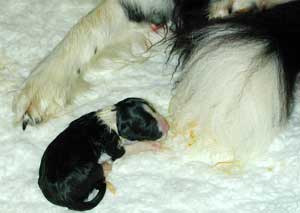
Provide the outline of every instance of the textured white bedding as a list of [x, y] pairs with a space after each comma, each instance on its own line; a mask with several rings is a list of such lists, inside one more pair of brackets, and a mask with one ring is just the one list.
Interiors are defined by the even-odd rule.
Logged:
[[[104, 69], [100, 70], [94, 69], [86, 76], [92, 84], [91, 90], [87, 92], [57, 118], [37, 127], [28, 127], [24, 133], [20, 124], [15, 124], [11, 110], [11, 101], [16, 90], [32, 68], [59, 42], [74, 23], [96, 5], [97, 0], [0, 0], [0, 162], [0, 212], [5, 213], [14, 212], [68, 212], [69, 210], [50, 204], [42, 195], [37, 184], [39, 163], [44, 150], [57, 134], [63, 130], [69, 122], [81, 115], [113, 103], [130, 96], [143, 97], [154, 103], [158, 110], [167, 116], [167, 107], [172, 88], [171, 77], [174, 66], [165, 64], [165, 54], [162, 48], [155, 52], [155, 56], [143, 63], [135, 63], [120, 70]], [[170, 144], [173, 149], [158, 153], [143, 153], [121, 159], [114, 164], [113, 170], [109, 177], [109, 181], [113, 183], [117, 190], [115, 196], [108, 191], [100, 204], [90, 212], [129, 213], [189, 213], [254, 213], [258, 212], [269, 213], [296, 213], [300, 211], [300, 110], [298, 105], [288, 128], [281, 136], [277, 138], [264, 158], [256, 162], [251, 162], [245, 170], [237, 173], [227, 173], [216, 169], [208, 163], [200, 161], [189, 149], [185, 150], [175, 144]], [[177, 143], [175, 140], [167, 143]]]

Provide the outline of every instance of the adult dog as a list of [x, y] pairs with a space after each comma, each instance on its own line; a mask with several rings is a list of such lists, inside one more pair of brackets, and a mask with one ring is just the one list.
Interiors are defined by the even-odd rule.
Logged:
[[[82, 19], [71, 30], [61, 42], [31, 73], [13, 104], [17, 119], [23, 122], [23, 126], [34, 125], [46, 120], [67, 105], [84, 87], [82, 77], [88, 65], [96, 55], [115, 44], [125, 42], [140, 34], [150, 32], [150, 24], [160, 25], [171, 23], [173, 48], [171, 52], [180, 56], [181, 79], [176, 87], [174, 95], [170, 103], [170, 118], [173, 130], [184, 134], [193, 129], [193, 137], [197, 138], [197, 143], [207, 147], [214, 147], [213, 152], [230, 154], [227, 160], [237, 160], [242, 161], [252, 159], [265, 151], [270, 143], [285, 125], [293, 106], [293, 91], [300, 64], [298, 59], [300, 28], [300, 2], [284, 0], [132, 0], [103, 0], [95, 9]], [[143, 39], [140, 45], [145, 45]]]

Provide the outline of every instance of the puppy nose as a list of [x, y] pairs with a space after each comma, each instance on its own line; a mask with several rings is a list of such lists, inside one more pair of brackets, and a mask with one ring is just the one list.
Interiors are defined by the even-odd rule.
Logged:
[[164, 135], [168, 133], [169, 127], [169, 125], [166, 119], [162, 117], [160, 117], [158, 123], [159, 121], [159, 124]]

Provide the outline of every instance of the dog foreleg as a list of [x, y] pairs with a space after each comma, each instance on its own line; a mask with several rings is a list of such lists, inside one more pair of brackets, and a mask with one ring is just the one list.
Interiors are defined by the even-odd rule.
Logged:
[[104, 0], [92, 11], [86, 16], [81, 19], [68, 33], [65, 37], [43, 61], [34, 69], [26, 80], [23, 87], [14, 99], [13, 106], [17, 121], [22, 121], [24, 130], [27, 124], [34, 125], [46, 120], [50, 117], [57, 114], [61, 109], [71, 102], [75, 96], [87, 86], [82, 76], [85, 71], [84, 67], [89, 63], [96, 52], [101, 51], [113, 41], [114, 37], [118, 37], [122, 32], [127, 30], [130, 23], [122, 8], [118, 0]]

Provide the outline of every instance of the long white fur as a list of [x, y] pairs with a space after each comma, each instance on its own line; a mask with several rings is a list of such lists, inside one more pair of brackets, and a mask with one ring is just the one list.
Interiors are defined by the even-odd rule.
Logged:
[[[211, 148], [214, 153], [220, 152], [229, 153], [231, 160], [245, 160], [253, 158], [264, 151], [278, 132], [283, 127], [286, 120], [284, 116], [285, 108], [280, 68], [276, 56], [272, 55], [262, 58], [263, 42], [250, 42], [238, 41], [230, 44], [226, 43], [217, 43], [218, 49], [215, 42], [224, 34], [232, 34], [239, 29], [225, 30], [221, 28], [210, 29], [206, 39], [201, 42], [186, 67], [182, 79], [170, 104], [170, 110], [173, 126], [178, 132], [187, 130], [194, 129], [197, 137], [197, 146]], [[103, 52], [107, 48], [114, 44], [118, 44], [135, 35], [140, 35], [139, 25], [129, 21], [120, 5], [120, 1], [139, 5], [146, 15], [154, 9], [159, 9], [166, 12], [173, 7], [173, 0], [103, 0], [97, 7], [75, 25], [66, 36], [58, 45], [31, 73], [20, 92], [15, 99], [13, 105], [17, 120], [28, 119], [34, 124], [55, 115], [71, 102], [78, 93], [87, 87], [82, 75], [87, 69]], [[213, 2], [213, 3], [222, 2], [226, 4], [227, 0]], [[124, 45], [118, 45], [121, 52]], [[143, 37], [140, 44], [145, 45]], [[145, 27], [141, 34], [147, 32]], [[269, 0], [273, 2], [279, 0]]]
[[240, 29], [233, 29], [229, 30], [225, 25], [207, 29], [207, 36], [198, 46], [185, 68], [182, 80], [178, 85], [170, 104], [170, 110], [172, 125], [176, 132], [190, 136], [196, 141], [194, 149], [207, 149], [214, 155], [224, 156], [223, 160], [244, 162], [260, 156], [285, 124], [285, 109], [284, 88], [282, 83], [280, 66], [275, 55], [264, 56], [265, 43], [261, 42], [241, 40], [227, 43], [222, 40], [223, 36], [235, 33]]
[[[140, 36], [141, 33], [145, 33], [146, 28], [137, 27], [137, 24], [129, 21], [124, 12], [118, 0], [103, 0], [97, 7], [86, 16], [81, 19], [78, 24], [73, 27], [65, 37], [58, 45], [32, 72], [25, 82], [23, 87], [18, 95], [14, 98], [13, 109], [16, 115], [16, 120], [24, 119], [24, 114], [27, 114], [33, 125], [37, 121], [45, 120], [61, 111], [66, 105], [71, 103], [75, 96], [83, 90], [87, 88], [87, 84], [83, 79], [83, 75], [86, 70], [90, 66], [89, 62], [94, 62], [93, 58], [99, 57], [106, 48], [117, 43], [125, 42], [130, 37]], [[145, 40], [140, 39], [140, 45], [146, 46]], [[118, 50], [123, 51], [120, 47]]]
[[[117, 43], [121, 44], [121, 41], [125, 41], [141, 33], [138, 29], [137, 25], [129, 21], [121, 7], [120, 2], [136, 5], [146, 14], [150, 13], [154, 10], [170, 13], [174, 5], [172, 0], [102, 0], [98, 6], [86, 16], [81, 19], [78, 24], [74, 26], [62, 41], [58, 45], [32, 72], [26, 80], [21, 90], [14, 100], [13, 105], [13, 111], [15, 112], [17, 121], [22, 120], [26, 114], [33, 124], [40, 121], [44, 121], [60, 112], [67, 104], [71, 103], [76, 95], [88, 87], [87, 83], [83, 80], [83, 75], [89, 66], [90, 62], [94, 63], [106, 48]], [[145, 45], [145, 38], [139, 39], [141, 45]], [[226, 0], [220, 1], [213, 1], [212, 4], [216, 4], [219, 2], [228, 2]], [[119, 50], [122, 51], [122, 45], [119, 45]], [[95, 55], [95, 50], [99, 53]]]

